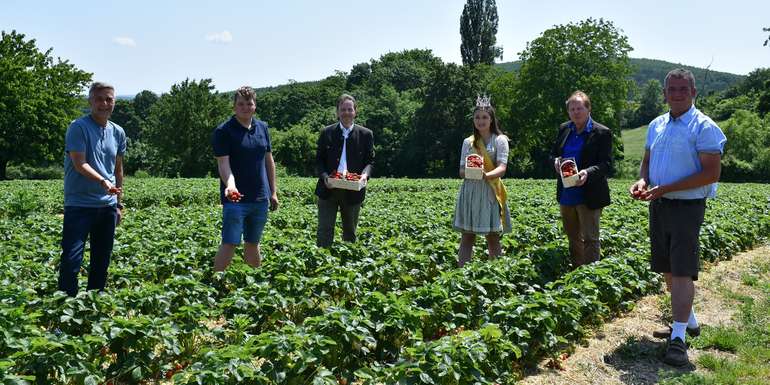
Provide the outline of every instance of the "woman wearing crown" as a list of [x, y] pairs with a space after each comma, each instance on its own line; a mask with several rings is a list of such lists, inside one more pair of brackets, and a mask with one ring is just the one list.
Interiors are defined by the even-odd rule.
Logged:
[[[473, 115], [473, 134], [463, 141], [460, 159], [460, 177], [464, 179], [457, 197], [453, 223], [454, 229], [461, 232], [461, 239], [458, 254], [458, 265], [461, 266], [470, 261], [473, 253], [473, 246], [477, 235], [485, 235], [490, 259], [494, 259], [502, 253], [500, 235], [511, 231], [510, 214], [506, 201], [506, 191], [501, 179], [506, 172], [509, 149], [508, 138], [502, 133], [489, 97], [478, 97]], [[473, 173], [479, 175], [481, 179], [472, 179], [470, 174], [466, 177], [466, 162], [470, 166], [482, 166], [482, 171]]]

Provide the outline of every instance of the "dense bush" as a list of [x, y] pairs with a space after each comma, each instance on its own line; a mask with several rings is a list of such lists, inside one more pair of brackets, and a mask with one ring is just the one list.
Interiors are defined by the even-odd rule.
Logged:
[[757, 113], [744, 110], [737, 110], [730, 119], [723, 124], [722, 128], [727, 138], [727, 143], [722, 163], [722, 179], [728, 181], [770, 181], [770, 113], [761, 119]]
[[37, 179], [41, 180], [52, 179], [62, 179], [64, 175], [63, 166], [59, 165], [46, 166], [42, 167], [31, 166], [24, 164], [14, 165], [16, 164], [12, 164], [7, 167], [7, 175], [8, 179]]

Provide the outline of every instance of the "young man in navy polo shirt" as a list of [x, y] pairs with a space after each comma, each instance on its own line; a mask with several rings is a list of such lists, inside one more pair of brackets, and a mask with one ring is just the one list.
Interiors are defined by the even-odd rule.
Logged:
[[267, 218], [267, 210], [276, 210], [279, 205], [276, 188], [275, 165], [271, 150], [271, 144], [267, 124], [254, 118], [255, 108], [255, 92], [249, 87], [243, 86], [236, 91], [234, 97], [234, 115], [214, 130], [212, 142], [220, 179], [220, 198], [223, 208], [222, 242], [216, 255], [214, 265], [214, 271], [224, 271], [232, 260], [235, 248], [241, 241], [242, 236], [245, 244], [244, 259], [249, 266], [256, 267], [262, 265], [259, 244]]

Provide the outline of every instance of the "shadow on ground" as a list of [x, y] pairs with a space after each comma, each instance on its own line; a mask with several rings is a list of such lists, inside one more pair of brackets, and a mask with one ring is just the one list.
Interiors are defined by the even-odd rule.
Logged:
[[622, 373], [619, 379], [622, 383], [638, 385], [658, 384], [662, 379], [676, 377], [694, 371], [696, 367], [692, 364], [681, 367], [673, 367], [662, 362], [666, 347], [666, 341], [644, 337], [632, 336], [612, 352], [604, 357], [604, 362]]

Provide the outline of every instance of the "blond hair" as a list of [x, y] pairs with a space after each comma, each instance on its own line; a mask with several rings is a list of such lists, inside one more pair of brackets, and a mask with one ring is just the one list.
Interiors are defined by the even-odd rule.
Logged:
[[579, 90], [575, 90], [569, 97], [566, 101], [565, 103], [567, 107], [569, 107], [570, 102], [574, 100], [582, 100], [583, 104], [586, 109], [591, 110], [591, 102], [590, 97], [584, 92]]

